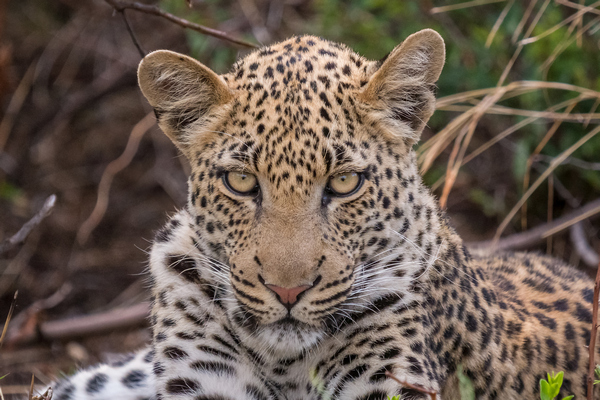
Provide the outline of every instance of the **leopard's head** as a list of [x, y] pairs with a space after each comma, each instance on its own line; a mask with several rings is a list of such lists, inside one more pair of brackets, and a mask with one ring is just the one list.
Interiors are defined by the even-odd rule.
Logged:
[[435, 241], [433, 237], [416, 238], [428, 222], [414, 215], [418, 206], [424, 215], [435, 209], [415, 200], [422, 188], [418, 177], [413, 146], [434, 109], [434, 88], [444, 62], [444, 42], [436, 32], [426, 29], [409, 37], [380, 62], [368, 61], [342, 45], [311, 36], [301, 36], [254, 51], [236, 63], [230, 72], [220, 76], [190, 57], [168, 51], [156, 51], [144, 58], [139, 68], [139, 85], [155, 111], [160, 126], [189, 160], [192, 172], [189, 181], [189, 211], [195, 218], [200, 250], [207, 257], [203, 268], [213, 271], [214, 285], [221, 287], [231, 322], [239, 326], [249, 340], [257, 338], [284, 352], [305, 349], [380, 298], [391, 293], [399, 298], [421, 266], [409, 260], [410, 248], [404, 244], [418, 240]]

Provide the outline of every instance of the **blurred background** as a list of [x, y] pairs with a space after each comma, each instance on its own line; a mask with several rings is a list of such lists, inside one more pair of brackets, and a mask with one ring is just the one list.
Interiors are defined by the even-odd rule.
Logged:
[[[141, 50], [169, 49], [189, 54], [221, 74], [250, 49], [182, 27], [162, 17], [133, 9], [118, 12], [113, 6], [131, 5], [132, 1], [102, 0], [0, 0], [0, 320], [3, 324], [14, 302], [14, 312], [0, 354], [0, 386], [6, 398], [28, 392], [32, 372], [38, 383], [48, 383], [52, 377], [142, 346], [150, 337], [144, 326], [145, 276], [147, 253], [153, 233], [186, 201], [187, 162], [155, 125], [151, 110], [137, 89], [135, 73]], [[438, 108], [418, 147], [421, 169], [465, 241], [489, 248], [485, 241], [501, 236], [504, 248], [535, 250], [555, 255], [595, 275], [600, 237], [600, 166], [600, 3], [587, 0], [403, 0], [140, 0], [135, 6], [155, 6], [164, 12], [255, 44], [269, 44], [294, 34], [309, 33], [346, 44], [368, 58], [381, 59], [408, 35], [426, 27], [436, 29], [447, 42], [447, 63], [438, 85]], [[126, 329], [69, 331], [68, 318], [109, 313], [107, 317], [134, 314]], [[57, 195], [52, 212], [36, 226], [21, 244], [8, 241], [40, 210], [49, 195]]]

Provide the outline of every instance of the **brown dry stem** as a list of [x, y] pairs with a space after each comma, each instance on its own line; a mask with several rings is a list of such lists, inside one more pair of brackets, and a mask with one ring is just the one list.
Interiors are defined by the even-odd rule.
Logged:
[[596, 272], [593, 300], [592, 323], [591, 334], [589, 348], [589, 362], [587, 382], [587, 400], [593, 400], [593, 387], [594, 379], [595, 361], [596, 345], [598, 322], [598, 306], [600, 291], [600, 263]]
[[98, 195], [96, 204], [90, 216], [84, 222], [79, 229], [77, 235], [78, 243], [85, 244], [93, 231], [102, 220], [108, 207], [110, 188], [115, 175], [129, 165], [137, 151], [140, 142], [145, 133], [155, 124], [155, 118], [153, 113], [149, 113], [134, 126], [130, 134], [128, 142], [124, 151], [119, 157], [108, 164], [101, 178], [98, 188]]
[[437, 392], [432, 390], [427, 389], [423, 387], [403, 381], [399, 379], [392, 374], [387, 371], [385, 373], [386, 376], [404, 386], [422, 393], [427, 394], [430, 396], [431, 400], [436, 400], [437, 396]]
[[58, 340], [64, 340], [103, 333], [138, 326], [145, 324], [151, 306], [146, 301], [129, 307], [112, 309], [106, 312], [66, 319], [44, 322], [38, 325], [38, 329], [34, 330], [22, 331], [10, 330], [7, 339], [7, 344], [11, 346], [31, 343], [41, 339], [49, 341]]
[[0, 255], [1, 255], [17, 247], [25, 241], [33, 229], [43, 221], [51, 212], [56, 202], [56, 195], [53, 194], [47, 198], [39, 212], [21, 227], [21, 228], [16, 234], [0, 243]]
[[542, 242], [547, 238], [560, 232], [583, 220], [600, 214], [600, 198], [588, 203], [580, 208], [561, 217], [555, 219], [550, 223], [544, 224], [525, 232], [513, 234], [498, 240], [494, 240], [466, 243], [467, 247], [472, 250], [482, 251], [488, 253], [496, 251], [511, 250], [523, 250]]
[[126, 9], [130, 9], [164, 18], [182, 27], [189, 29], [211, 36], [248, 48], [257, 48], [257, 45], [244, 40], [235, 38], [224, 32], [197, 24], [176, 16], [165, 11], [156, 6], [139, 3], [120, 0], [104, 0], [116, 10], [120, 12]]

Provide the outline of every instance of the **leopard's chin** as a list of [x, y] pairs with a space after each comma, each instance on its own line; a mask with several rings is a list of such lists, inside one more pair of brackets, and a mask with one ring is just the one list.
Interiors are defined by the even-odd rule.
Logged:
[[263, 325], [256, 325], [253, 330], [243, 329], [244, 333], [240, 335], [243, 342], [251, 348], [262, 349], [268, 354], [272, 354], [278, 357], [295, 357], [302, 353], [307, 351], [314, 347], [325, 337], [325, 333], [320, 329], [300, 321], [290, 316], [287, 316], [275, 322]]

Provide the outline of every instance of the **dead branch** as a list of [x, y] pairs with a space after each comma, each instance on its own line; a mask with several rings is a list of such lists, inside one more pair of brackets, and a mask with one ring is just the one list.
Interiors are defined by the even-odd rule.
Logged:
[[587, 265], [592, 268], [596, 267], [600, 262], [600, 257], [589, 244], [586, 238], [582, 222], [580, 221], [570, 227], [570, 238], [572, 243], [574, 247], [575, 252], [579, 255], [582, 261]]
[[123, 10], [119, 12], [121, 14], [129, 34], [131, 38], [141, 57], [142, 58], [144, 58], [147, 53], [141, 46], [127, 16], [125, 10]]
[[430, 390], [420, 386], [412, 384], [408, 382], [402, 381], [396, 377], [388, 371], [387, 372], [386, 370], [385, 375], [390, 378], [397, 382], [403, 386], [418, 391], [418, 392], [430, 395], [431, 400], [436, 400], [437, 392], [432, 390]]
[[120, 12], [126, 9], [130, 9], [164, 18], [180, 26], [211, 36], [242, 46], [250, 48], [257, 48], [257, 45], [244, 40], [235, 38], [224, 32], [197, 24], [186, 20], [169, 13], [156, 6], [120, 0], [104, 0], [116, 10]]
[[13, 346], [31, 343], [37, 340], [65, 340], [78, 337], [100, 334], [106, 332], [138, 326], [146, 324], [146, 320], [149, 314], [150, 306], [148, 302], [143, 302], [133, 306], [115, 309], [101, 313], [73, 318], [44, 322], [38, 325], [38, 330], [27, 330], [26, 332], [14, 329], [10, 329], [6, 340], [8, 346]]
[[587, 381], [587, 400], [593, 400], [593, 388], [595, 365], [596, 344], [598, 323], [598, 305], [600, 290], [600, 262], [596, 274], [593, 299], [593, 305], [592, 324], [589, 348], [589, 365]]
[[53, 393], [52, 388], [48, 388], [44, 393], [38, 396], [34, 396], [33, 395], [32, 400], [51, 400], [52, 398]]
[[11, 320], [11, 318], [15, 308], [17, 296], [18, 296], [18, 291], [16, 291], [14, 295], [13, 299], [11, 303], [4, 326], [0, 335], [0, 348], [1, 348], [5, 337], [8, 330], [8, 326]]
[[57, 291], [48, 298], [36, 301], [12, 319], [12, 330], [25, 334], [35, 335], [38, 329], [40, 319], [40, 315], [42, 311], [50, 309], [62, 302], [72, 290], [72, 285], [67, 282], [62, 285]]
[[119, 157], [108, 164], [101, 178], [98, 188], [98, 195], [96, 204], [90, 216], [84, 222], [81, 226], [77, 234], [77, 239], [80, 244], [84, 244], [88, 240], [89, 236], [101, 221], [104, 216], [108, 205], [110, 189], [114, 176], [129, 165], [137, 151], [140, 142], [145, 133], [155, 124], [155, 118], [153, 113], [149, 113], [132, 128], [128, 142], [124, 151]]
[[508, 236], [498, 240], [491, 240], [476, 242], [466, 243], [466, 246], [471, 250], [487, 253], [491, 253], [497, 251], [526, 249], [542, 242], [548, 237], [568, 228], [580, 221], [600, 214], [600, 199], [597, 199], [576, 210], [561, 217], [549, 223], [544, 224], [530, 230]]
[[0, 243], [0, 255], [1, 255], [15, 248], [24, 242], [34, 228], [42, 222], [51, 212], [56, 202], [56, 195], [53, 194], [47, 198], [39, 212], [21, 227], [21, 228], [16, 234]]

